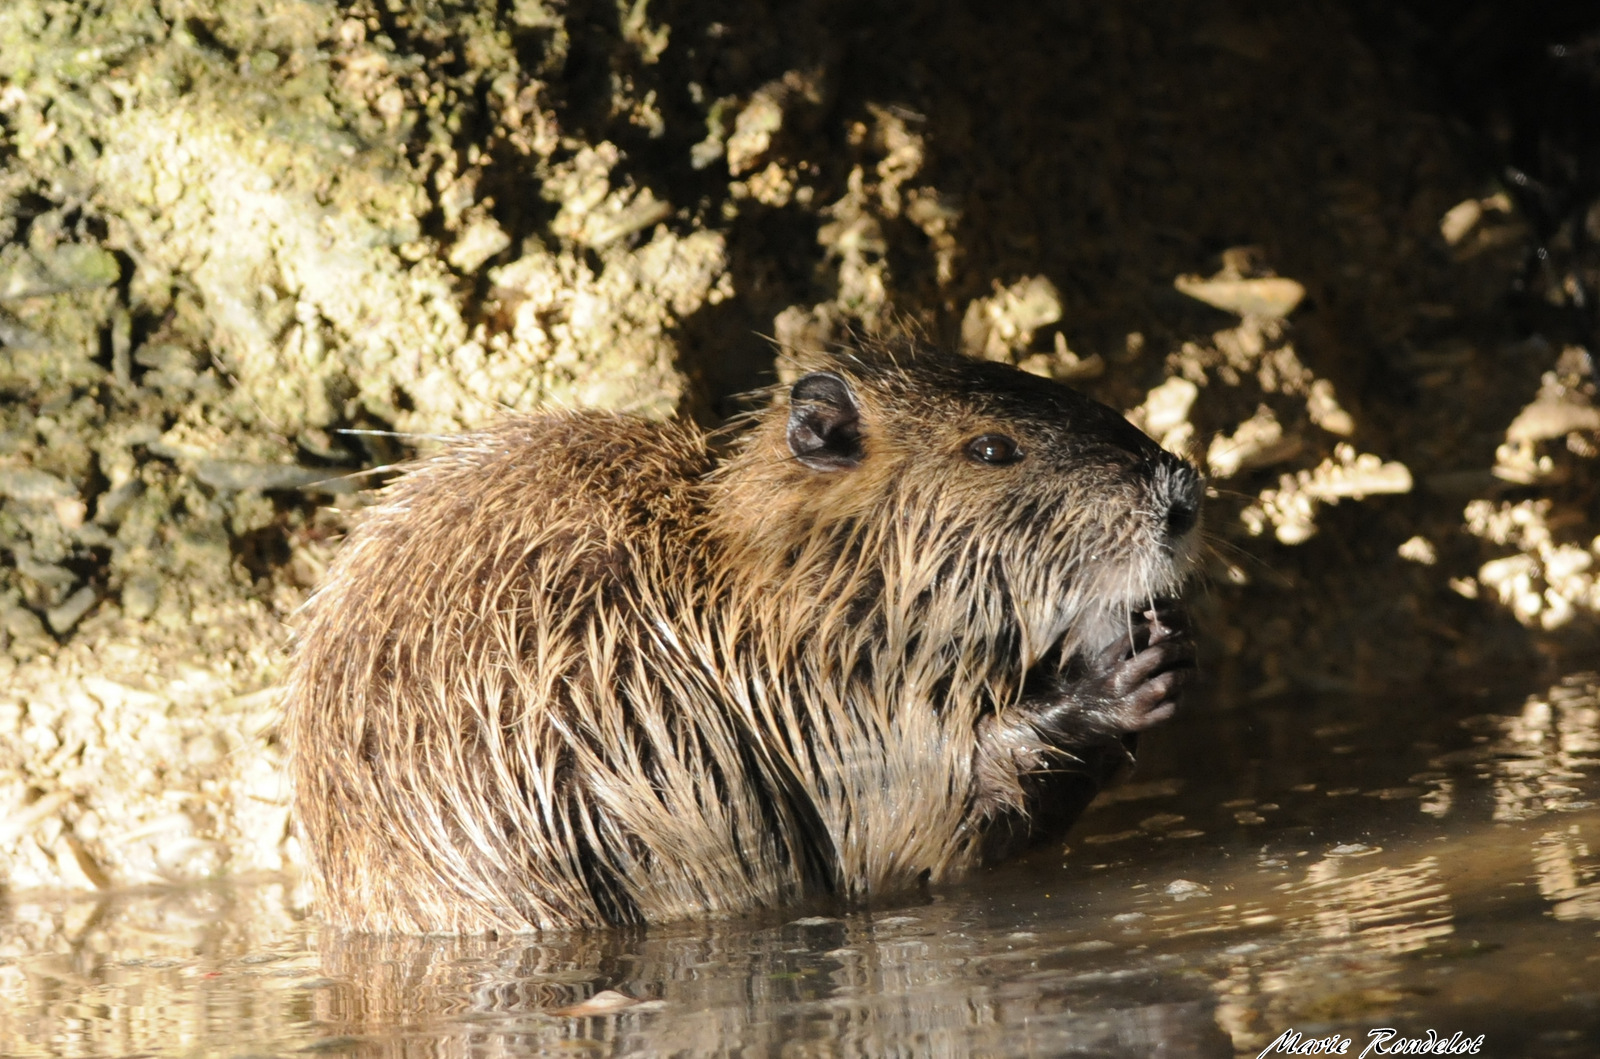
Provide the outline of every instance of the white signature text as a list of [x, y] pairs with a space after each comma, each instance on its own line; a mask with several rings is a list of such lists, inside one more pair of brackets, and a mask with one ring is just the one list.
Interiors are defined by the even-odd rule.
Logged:
[[[1485, 1035], [1470, 1037], [1458, 1031], [1447, 1037], [1441, 1036], [1432, 1029], [1427, 1030], [1425, 1036], [1405, 1036], [1395, 1029], [1384, 1027], [1367, 1031], [1368, 1042], [1356, 1059], [1365, 1059], [1370, 1056], [1415, 1055], [1477, 1055], [1485, 1042]], [[1272, 1055], [1318, 1056], [1323, 1055], [1349, 1055], [1354, 1039], [1336, 1034], [1320, 1037], [1308, 1037], [1293, 1029], [1287, 1029], [1257, 1055], [1257, 1059]]]

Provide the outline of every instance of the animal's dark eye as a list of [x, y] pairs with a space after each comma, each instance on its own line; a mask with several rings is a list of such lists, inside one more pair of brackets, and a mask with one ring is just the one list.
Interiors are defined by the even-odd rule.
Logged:
[[1014, 439], [1004, 435], [994, 434], [985, 434], [974, 439], [967, 445], [967, 455], [977, 461], [993, 465], [1002, 465], [1018, 462], [1023, 455]]

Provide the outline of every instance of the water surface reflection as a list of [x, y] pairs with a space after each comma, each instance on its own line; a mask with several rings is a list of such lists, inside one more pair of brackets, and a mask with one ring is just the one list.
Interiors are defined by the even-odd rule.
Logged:
[[1088, 817], [1067, 843], [958, 887], [867, 910], [812, 909], [776, 917], [635, 931], [503, 939], [341, 937], [320, 933], [299, 889], [281, 881], [81, 900], [13, 901], [0, 912], [0, 1052], [19, 1056], [346, 1054], [375, 1055], [918, 1055], [1253, 1056], [1286, 1029], [1354, 1037], [1358, 1053], [1370, 1029], [1389, 1025], [1408, 1035], [1486, 1034], [1485, 1055], [1600, 1055], [1600, 833], [1600, 707], [1591, 675], [1494, 712], [1350, 702], [1283, 703], [1242, 716], [1202, 710], [1152, 741], [1142, 775]]

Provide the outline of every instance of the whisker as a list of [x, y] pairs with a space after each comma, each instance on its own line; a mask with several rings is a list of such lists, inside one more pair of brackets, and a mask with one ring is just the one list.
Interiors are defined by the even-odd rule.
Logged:
[[1211, 553], [1224, 562], [1228, 562], [1229, 558], [1221, 553], [1225, 551], [1245, 564], [1255, 567], [1257, 571], [1280, 587], [1291, 587], [1293, 583], [1290, 577], [1280, 572], [1268, 563], [1265, 558], [1233, 542], [1211, 534], [1204, 534], [1201, 542]]

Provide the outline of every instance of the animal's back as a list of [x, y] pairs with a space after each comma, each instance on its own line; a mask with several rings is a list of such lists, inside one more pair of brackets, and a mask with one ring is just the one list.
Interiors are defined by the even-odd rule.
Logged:
[[[769, 822], [744, 773], [739, 736], [726, 728], [723, 711], [706, 708], [702, 667], [687, 663], [672, 625], [705, 603], [701, 479], [710, 465], [704, 442], [691, 428], [614, 416], [571, 414], [515, 419], [458, 441], [396, 482], [346, 544], [325, 587], [310, 603], [288, 696], [296, 807], [328, 916], [343, 926], [367, 930], [472, 931], [577, 925], [679, 915], [697, 908], [740, 907], [774, 897], [780, 882]], [[698, 851], [696, 871], [673, 870], [673, 848]]]

